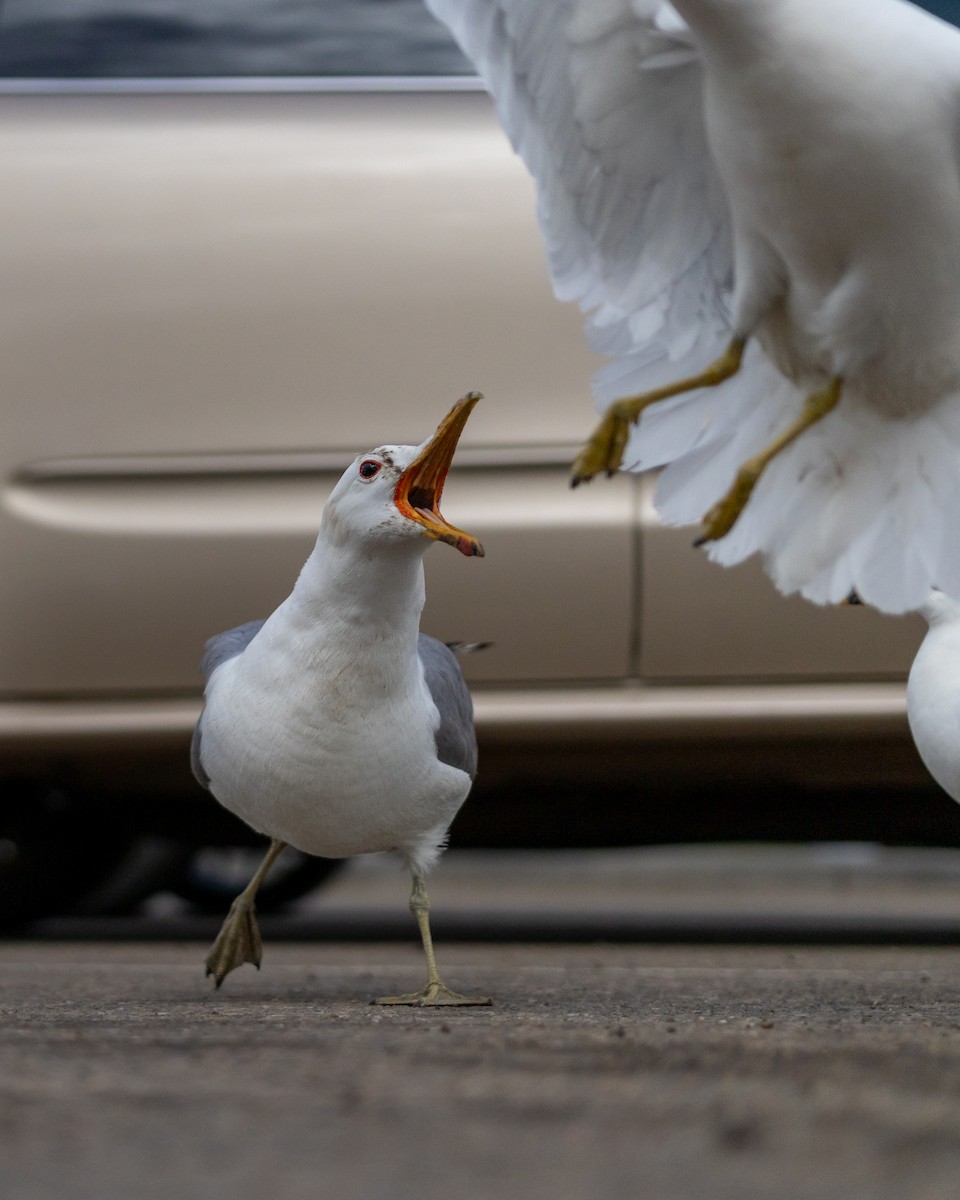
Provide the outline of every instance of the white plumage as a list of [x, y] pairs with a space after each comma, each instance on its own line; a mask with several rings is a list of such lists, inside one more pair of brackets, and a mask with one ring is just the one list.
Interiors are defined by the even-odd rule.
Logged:
[[920, 610], [928, 622], [928, 632], [912, 664], [907, 686], [907, 706], [910, 729], [923, 762], [939, 785], [955, 800], [960, 800], [960, 604], [935, 589]]
[[[209, 677], [202, 726], [202, 767], [218, 800], [252, 827], [310, 854], [335, 857], [397, 849], [423, 872], [433, 867], [453, 817], [471, 789], [471, 774], [438, 760], [434, 736], [441, 719], [426, 683], [418, 651], [419, 621], [424, 599], [422, 553], [428, 542], [409, 538], [368, 551], [356, 533], [339, 541], [331, 536], [331, 518], [343, 493], [362, 486], [352, 469], [331, 497], [317, 545], [291, 593], [241, 653], [221, 664]], [[399, 466], [413, 447], [382, 447]], [[367, 487], [359, 499], [371, 497], [374, 488]]]
[[355, 459], [326, 501], [319, 536], [291, 594], [266, 621], [254, 621], [210, 639], [204, 659], [205, 703], [194, 737], [192, 757], [196, 777], [224, 806], [273, 840], [263, 865], [233, 905], [206, 963], [217, 984], [242, 962], [260, 963], [261, 943], [255, 915], [255, 892], [286, 843], [308, 853], [336, 858], [390, 849], [404, 854], [414, 877], [411, 907], [419, 923], [428, 965], [428, 983], [421, 993], [383, 999], [382, 1003], [461, 1004], [489, 1003], [453, 992], [442, 983], [435, 966], [423, 877], [441, 852], [451, 822], [469, 793], [476, 771], [477, 753], [471, 701], [458, 665], [448, 647], [418, 632], [424, 597], [423, 555], [432, 540], [447, 541], [467, 556], [481, 556], [482, 548], [472, 536], [447, 523], [438, 509], [444, 483], [461, 431], [480, 394], [471, 393], [455, 405], [432, 438], [420, 446], [382, 446]]
[[668, 523], [695, 523], [730, 487], [738, 468], [797, 420], [807, 396], [839, 380], [840, 403], [770, 462], [732, 531], [709, 544], [712, 558], [729, 565], [760, 551], [777, 586], [824, 604], [839, 601], [853, 589], [877, 608], [893, 612], [919, 608], [933, 584], [960, 597], [960, 238], [960, 31], [900, 0], [600, 0], [426, 0], [471, 55], [494, 98], [503, 124], [534, 176], [556, 293], [584, 307], [591, 344], [612, 360], [594, 381], [600, 407], [700, 371], [737, 338], [747, 342], [741, 370], [723, 384], [675, 396], [646, 409], [626, 449], [625, 463], [638, 470], [667, 464], [657, 487], [657, 506]]

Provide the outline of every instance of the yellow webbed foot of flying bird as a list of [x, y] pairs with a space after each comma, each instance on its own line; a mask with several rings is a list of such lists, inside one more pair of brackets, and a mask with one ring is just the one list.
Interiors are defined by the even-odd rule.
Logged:
[[730, 343], [723, 355], [699, 373], [645, 393], [616, 401], [607, 412], [577, 457], [572, 467], [571, 486], [575, 487], [601, 473], [612, 476], [621, 466], [631, 427], [648, 406], [681, 393], [718, 385], [733, 376], [740, 369], [746, 342], [738, 337]]
[[618, 401], [608, 410], [574, 461], [571, 474], [571, 486], [575, 487], [584, 482], [588, 482], [600, 473], [611, 476], [621, 467], [624, 451], [629, 437], [630, 425], [638, 418], [625, 411], [628, 402]]
[[807, 397], [800, 415], [773, 443], [741, 466], [729, 491], [703, 517], [701, 536], [695, 542], [696, 547], [721, 538], [730, 532], [746, 505], [763, 472], [771, 461], [806, 430], [826, 416], [839, 402], [843, 384], [841, 379], [836, 378], [824, 389]]

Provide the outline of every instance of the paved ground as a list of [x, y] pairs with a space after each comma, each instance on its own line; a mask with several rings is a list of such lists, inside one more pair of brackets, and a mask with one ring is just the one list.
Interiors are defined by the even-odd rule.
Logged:
[[[432, 1012], [371, 1008], [370, 997], [418, 986], [423, 964], [413, 943], [335, 944], [339, 929], [394, 938], [412, 935], [404, 875], [389, 857], [360, 859], [290, 915], [268, 919], [265, 970], [243, 969], [216, 995], [201, 976], [205, 946], [181, 940], [211, 936], [217, 923], [186, 914], [173, 897], [158, 897], [140, 917], [120, 922], [46, 922], [42, 941], [0, 943], [0, 1195], [5, 1200], [309, 1200], [608, 1200], [953, 1200], [960, 1192], [960, 852], [888, 851], [868, 846], [723, 848], [714, 847], [556, 855], [449, 853], [431, 885], [442, 966], [454, 987], [491, 994], [492, 1009]], [[958, 948], [746, 948], [590, 942], [714, 929], [721, 934], [869, 928], [951, 939]], [[525, 933], [554, 938], [566, 928], [581, 944], [518, 944]], [[92, 942], [110, 935], [181, 939], [179, 943]], [[445, 941], [460, 934], [513, 940], [496, 946]]]
[[450, 1012], [377, 1009], [368, 998], [417, 985], [422, 965], [414, 945], [269, 945], [261, 974], [244, 967], [215, 995], [204, 985], [199, 944], [0, 944], [0, 1194], [7, 1200], [278, 1200], [335, 1196], [339, 1200], [633, 1200], [940, 1200], [960, 1193], [960, 950], [715, 948], [620, 946], [442, 946], [440, 963], [454, 986], [491, 993], [494, 1007]]

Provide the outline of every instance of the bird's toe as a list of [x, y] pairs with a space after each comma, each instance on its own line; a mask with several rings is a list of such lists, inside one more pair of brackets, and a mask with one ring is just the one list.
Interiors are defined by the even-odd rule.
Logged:
[[428, 983], [420, 992], [396, 996], [380, 997], [374, 1002], [379, 1005], [400, 1006], [435, 1007], [454, 1006], [458, 1007], [479, 1006], [489, 1006], [493, 1003], [489, 997], [466, 996], [454, 991], [440, 981]]
[[730, 532], [743, 511], [756, 484], [759, 473], [753, 470], [748, 463], [739, 473], [732, 487], [704, 516], [701, 523], [701, 533], [694, 543], [698, 547], [712, 541], [719, 540]]
[[231, 971], [248, 962], [259, 969], [262, 957], [262, 943], [254, 908], [248, 905], [238, 906], [235, 901], [206, 959], [206, 976], [213, 976], [217, 989]]
[[581, 483], [589, 481], [599, 474], [613, 475], [620, 468], [629, 434], [629, 420], [614, 408], [606, 414], [577, 456], [571, 468], [571, 486], [576, 487]]

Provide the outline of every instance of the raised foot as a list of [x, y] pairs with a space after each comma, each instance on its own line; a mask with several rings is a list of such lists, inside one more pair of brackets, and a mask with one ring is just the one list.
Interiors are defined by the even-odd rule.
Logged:
[[489, 1006], [493, 1003], [490, 998], [465, 996], [453, 991], [440, 982], [429, 983], [419, 992], [410, 994], [378, 998], [374, 1003], [378, 1005], [400, 1005], [424, 1007], [437, 1006]]
[[615, 404], [607, 412], [574, 461], [571, 471], [571, 486], [575, 487], [594, 478], [597, 474], [604, 473], [611, 477], [620, 467], [629, 435], [630, 426], [635, 418], [626, 413], [620, 404]]
[[253, 903], [243, 903], [239, 898], [234, 901], [217, 937], [206, 959], [206, 976], [213, 975], [218, 989], [224, 978], [234, 969], [248, 962], [259, 969], [262, 956], [262, 943]]
[[732, 487], [705, 515], [702, 522], [702, 532], [693, 545], [698, 547], [712, 541], [718, 540], [730, 532], [744, 509], [756, 484], [759, 474], [748, 465], [740, 469]]

